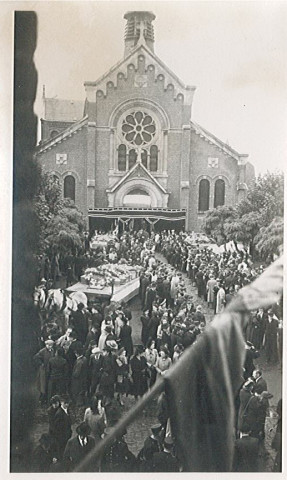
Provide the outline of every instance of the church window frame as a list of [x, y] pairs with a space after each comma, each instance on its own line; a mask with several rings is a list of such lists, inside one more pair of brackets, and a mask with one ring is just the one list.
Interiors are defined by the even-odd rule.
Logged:
[[[161, 165], [160, 161], [162, 137], [163, 133], [160, 121], [155, 111], [145, 106], [135, 106], [124, 111], [118, 119], [116, 131], [117, 139], [116, 144], [117, 158], [116, 169], [119, 173], [131, 170], [137, 162], [140, 163], [149, 171], [156, 174], [161, 172]], [[123, 149], [122, 145], [126, 145], [126, 170], [123, 169], [123, 161], [121, 155]]]
[[210, 206], [210, 182], [207, 178], [203, 178], [199, 181], [198, 188], [198, 212], [203, 213], [209, 210]]
[[118, 156], [117, 160], [118, 164], [118, 170], [124, 172], [126, 171], [127, 167], [127, 149], [125, 144], [120, 144], [118, 148]]
[[225, 204], [226, 190], [226, 183], [223, 178], [217, 178], [214, 184], [214, 208], [216, 208], [220, 206], [224, 206]]
[[76, 180], [75, 176], [71, 174], [67, 174], [64, 179], [63, 186], [63, 195], [64, 199], [69, 199], [74, 202], [75, 202], [76, 198]]

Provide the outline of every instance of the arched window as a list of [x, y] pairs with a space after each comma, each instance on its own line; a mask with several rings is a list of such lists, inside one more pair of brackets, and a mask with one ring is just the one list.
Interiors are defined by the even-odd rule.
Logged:
[[154, 145], [150, 147], [150, 171], [152, 172], [156, 172], [158, 169], [158, 147]]
[[147, 157], [147, 152], [146, 150], [142, 150], [141, 155], [141, 163], [146, 167], [144, 168], [148, 168]]
[[215, 183], [214, 192], [214, 208], [224, 205], [225, 201], [225, 184], [224, 180], [220, 179], [217, 179]]
[[207, 211], [209, 208], [209, 204], [210, 186], [210, 182], [206, 179], [201, 179], [199, 185], [199, 194], [198, 209], [200, 212]]
[[135, 150], [136, 149], [131, 149], [129, 152], [129, 170], [135, 165], [137, 158], [137, 154]]
[[118, 150], [118, 170], [121, 171], [126, 171], [126, 147], [124, 144], [120, 144]]
[[75, 201], [75, 178], [71, 175], [67, 175], [64, 180], [64, 198], [69, 198], [74, 201]]

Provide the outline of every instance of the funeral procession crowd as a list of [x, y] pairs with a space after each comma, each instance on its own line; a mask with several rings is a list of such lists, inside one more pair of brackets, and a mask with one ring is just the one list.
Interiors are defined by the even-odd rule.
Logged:
[[[215, 314], [223, 312], [242, 287], [248, 285], [262, 273], [266, 266], [254, 264], [246, 250], [234, 250], [217, 253], [202, 241], [189, 242], [188, 233], [169, 231], [149, 234], [144, 230], [124, 232], [110, 239], [106, 247], [90, 248], [87, 241], [85, 252], [75, 258], [62, 259], [55, 257], [51, 263], [48, 258], [39, 260], [39, 283], [35, 295], [47, 297], [61, 275], [65, 279], [66, 287], [77, 281], [86, 269], [108, 264], [133, 265], [139, 269], [139, 300], [143, 312], [137, 319], [128, 302], [99, 301], [79, 302], [76, 309], [63, 316], [63, 310], [66, 300], [64, 295], [62, 308], [57, 311], [52, 302], [44, 302], [39, 311], [41, 319], [41, 330], [39, 334], [39, 351], [34, 354], [35, 376], [39, 393], [39, 405], [45, 417], [45, 424], [31, 458], [31, 470], [35, 472], [72, 472], [84, 459], [110, 432], [122, 416], [125, 403], [128, 398], [140, 399], [180, 358], [191, 345], [196, 344]], [[266, 418], [269, 414], [270, 399], [274, 396], [269, 390], [262, 370], [257, 366], [257, 359], [263, 355], [268, 365], [282, 364], [282, 301], [270, 308], [250, 312], [247, 326], [245, 330], [246, 354], [241, 387], [234, 400], [236, 416], [234, 432], [234, 449], [233, 472], [258, 471], [258, 463], [264, 449]], [[86, 471], [115, 472], [178, 472], [182, 471], [170, 422], [170, 415], [165, 393], [160, 393], [156, 403], [156, 421], [147, 437], [142, 439], [142, 444], [137, 454], [131, 452], [123, 434], [118, 436], [99, 459], [95, 459]], [[277, 418], [272, 445], [275, 459], [272, 471], [281, 471], [281, 399], [275, 413]], [[135, 343], [133, 330], [136, 322], [141, 325], [141, 342]], [[74, 414], [83, 411], [82, 419]], [[188, 294], [188, 285], [194, 289]]]

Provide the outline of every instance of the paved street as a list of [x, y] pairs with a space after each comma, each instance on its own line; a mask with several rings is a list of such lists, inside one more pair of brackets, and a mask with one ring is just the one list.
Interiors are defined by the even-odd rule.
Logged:
[[[131, 451], [136, 455], [142, 447], [144, 440], [150, 433], [150, 427], [157, 422], [157, 402], [155, 398], [128, 429], [126, 440]], [[274, 395], [270, 402], [271, 406], [275, 407], [282, 394], [281, 373], [279, 366], [267, 366], [265, 361], [264, 354], [259, 358], [257, 364], [263, 371], [263, 375], [267, 382], [268, 390]], [[269, 417], [266, 422], [266, 428], [265, 451], [261, 452], [260, 463], [260, 471], [271, 471], [275, 456], [274, 452], [270, 446], [275, 432], [276, 420]], [[132, 312], [132, 319], [131, 323], [133, 340], [135, 344], [140, 342], [141, 330], [141, 326], [140, 317], [142, 312], [139, 298], [136, 297], [130, 301], [130, 305]], [[37, 442], [43, 432], [48, 430], [46, 410], [45, 408], [38, 406], [36, 410], [33, 432], [33, 436], [35, 443]], [[192, 286], [190, 281], [184, 273], [183, 276], [188, 294], [192, 295], [193, 301], [195, 305], [202, 305], [203, 311], [206, 317], [207, 322], [210, 322], [213, 317], [213, 313], [204, 300], [198, 298], [196, 288]], [[74, 419], [73, 430], [82, 419], [83, 421], [85, 407], [73, 408], [72, 413]], [[134, 398], [130, 396], [124, 399], [125, 406], [122, 409], [123, 416], [128, 413], [135, 403]], [[167, 262], [162, 255], [157, 254], [157, 258], [161, 261]], [[57, 287], [64, 287], [64, 279], [61, 279]]]

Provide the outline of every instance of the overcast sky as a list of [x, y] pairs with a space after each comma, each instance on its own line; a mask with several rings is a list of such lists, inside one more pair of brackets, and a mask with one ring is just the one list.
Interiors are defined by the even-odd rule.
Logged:
[[35, 58], [39, 81], [35, 112], [42, 116], [42, 84], [46, 85], [46, 96], [70, 99], [85, 99], [83, 82], [94, 81], [123, 57], [125, 21], [122, 16], [129, 10], [150, 10], [157, 16], [153, 23], [155, 32], [155, 52], [184, 83], [197, 86], [194, 98], [192, 118], [197, 122], [241, 153], [248, 153], [256, 169], [256, 173], [283, 168], [286, 155], [287, 97], [287, 2], [191, 2], [169, 1], [115, 2], [44, 2], [12, 2], [13, 8], [35, 10], [38, 15], [38, 43]]

